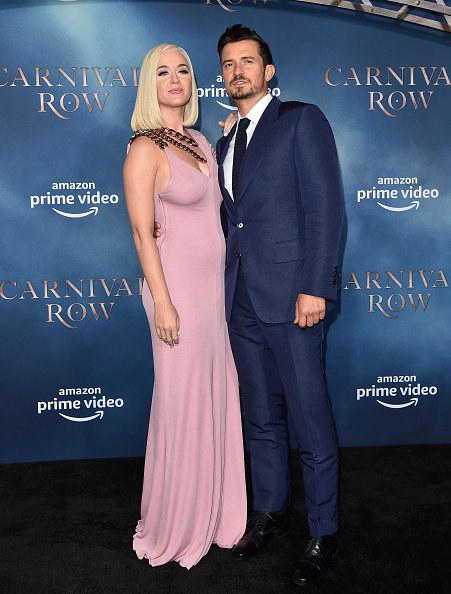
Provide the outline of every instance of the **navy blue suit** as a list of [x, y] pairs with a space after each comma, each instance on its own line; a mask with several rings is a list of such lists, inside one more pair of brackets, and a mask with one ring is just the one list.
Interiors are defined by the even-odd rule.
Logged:
[[323, 323], [302, 330], [294, 323], [296, 297], [301, 293], [323, 297], [333, 301], [336, 297], [338, 248], [343, 216], [343, 203], [340, 174], [334, 139], [326, 118], [316, 106], [297, 102], [282, 103], [274, 97], [262, 114], [247, 148], [240, 172], [237, 194], [233, 201], [224, 186], [223, 162], [235, 130], [219, 140], [217, 146], [219, 176], [227, 222], [227, 256], [225, 276], [226, 310], [232, 347], [239, 375], [243, 414], [249, 440], [255, 510], [271, 512], [283, 511], [290, 504], [290, 484], [288, 460], [289, 446], [287, 427], [287, 412], [291, 417], [302, 460], [307, 512], [311, 536], [318, 537], [338, 531], [337, 493], [338, 459], [335, 431], [322, 366]]

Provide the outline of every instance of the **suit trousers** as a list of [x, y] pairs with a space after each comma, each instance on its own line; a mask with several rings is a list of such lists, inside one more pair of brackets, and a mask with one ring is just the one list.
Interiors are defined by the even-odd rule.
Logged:
[[337, 533], [338, 529], [338, 450], [334, 423], [323, 370], [322, 355], [323, 323], [303, 329], [291, 322], [274, 324], [263, 322], [257, 317], [248, 292], [242, 264], [240, 264], [229, 326], [230, 338], [239, 378], [243, 418], [250, 451], [251, 471], [255, 511], [282, 512], [290, 503], [291, 494], [289, 460], [290, 445], [288, 432], [287, 413], [290, 417], [301, 457], [308, 522], [311, 536], [316, 537]]

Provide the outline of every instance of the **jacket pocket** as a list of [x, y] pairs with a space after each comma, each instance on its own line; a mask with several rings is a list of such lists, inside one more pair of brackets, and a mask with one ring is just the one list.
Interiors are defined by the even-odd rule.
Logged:
[[301, 245], [298, 239], [293, 239], [295, 240], [290, 240], [281, 242], [277, 242], [274, 246], [274, 260], [276, 263], [280, 263], [292, 261], [300, 259], [301, 255]]

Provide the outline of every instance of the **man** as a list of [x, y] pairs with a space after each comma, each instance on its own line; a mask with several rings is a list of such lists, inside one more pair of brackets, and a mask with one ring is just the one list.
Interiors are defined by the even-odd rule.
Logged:
[[275, 73], [271, 52], [266, 42], [254, 31], [240, 25], [234, 25], [226, 30], [219, 40], [218, 49], [226, 91], [238, 106], [238, 122], [228, 135], [218, 140], [217, 155], [227, 223], [226, 310], [232, 347], [239, 376], [243, 414], [249, 442], [254, 508], [244, 535], [232, 552], [237, 559], [245, 559], [263, 550], [273, 537], [282, 536], [288, 529], [288, 508], [290, 503], [289, 450], [287, 414], [291, 417], [302, 461], [306, 504], [311, 539], [296, 567], [293, 582], [302, 585], [327, 573], [337, 549], [338, 516], [337, 503], [338, 459], [335, 431], [322, 365], [323, 320], [326, 313], [326, 301], [336, 299], [337, 257], [343, 214], [343, 204], [339, 168], [333, 136], [326, 118], [316, 106], [297, 102], [282, 103], [268, 93], [268, 83]]

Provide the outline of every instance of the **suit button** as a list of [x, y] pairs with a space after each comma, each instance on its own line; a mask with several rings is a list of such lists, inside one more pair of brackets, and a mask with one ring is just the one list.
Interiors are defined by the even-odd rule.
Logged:
[[241, 222], [237, 224], [237, 227], [241, 229], [242, 228], [244, 227], [244, 224]]
[[240, 257], [240, 253], [236, 252], [235, 251], [234, 255], [237, 259], [238, 258]]

